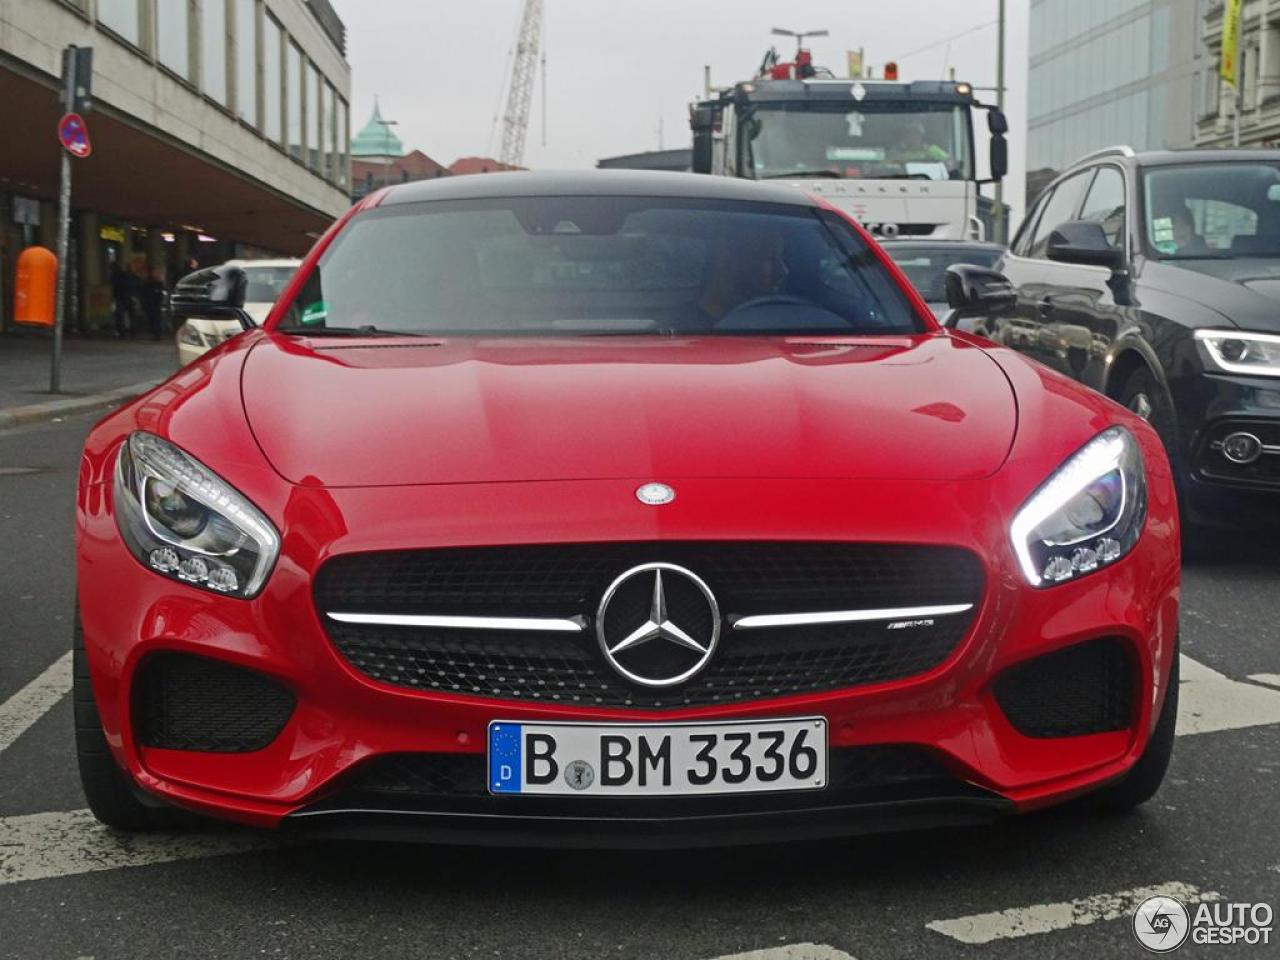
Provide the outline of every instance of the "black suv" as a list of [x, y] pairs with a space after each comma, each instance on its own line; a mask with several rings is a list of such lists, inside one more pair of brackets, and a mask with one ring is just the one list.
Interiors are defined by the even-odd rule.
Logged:
[[948, 298], [955, 311], [949, 322], [971, 324], [976, 333], [1021, 351], [1111, 397], [1149, 419], [1163, 437], [1176, 473], [1185, 516], [1191, 521], [1213, 523], [1273, 515], [1280, 495], [1280, 151], [1194, 150], [1136, 154], [1125, 146], [1084, 156], [1041, 193], [995, 271], [960, 265], [948, 269]]

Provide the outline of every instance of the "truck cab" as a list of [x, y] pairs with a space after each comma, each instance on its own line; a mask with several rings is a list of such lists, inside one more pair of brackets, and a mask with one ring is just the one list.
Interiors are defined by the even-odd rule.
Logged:
[[[938, 81], [899, 82], [818, 77], [777, 79], [766, 76], [725, 89], [718, 98], [696, 104], [691, 108], [694, 172], [791, 183], [849, 213], [878, 237], [981, 240], [992, 236], [993, 200], [981, 195], [981, 184], [997, 182], [1007, 171], [1006, 118], [997, 110], [976, 100], [970, 84]], [[979, 179], [975, 159], [973, 112], [987, 110], [990, 135], [990, 178]]]

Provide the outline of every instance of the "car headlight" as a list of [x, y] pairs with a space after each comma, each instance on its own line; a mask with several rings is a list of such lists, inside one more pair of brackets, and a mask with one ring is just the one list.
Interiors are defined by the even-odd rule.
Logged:
[[1118, 561], [1137, 543], [1146, 517], [1147, 490], [1144, 464], [1136, 440], [1125, 428], [1111, 427], [1097, 436], [1072, 456], [1020, 508], [1010, 526], [1011, 540], [1024, 576], [1033, 586], [1047, 587], [1079, 577]]
[[188, 454], [152, 433], [135, 431], [120, 448], [114, 479], [114, 499], [117, 522], [126, 545], [142, 564], [158, 574], [223, 595], [251, 598], [260, 591], [278, 556], [280, 537], [270, 521], [248, 500]]
[[189, 323], [185, 323], [179, 330], [178, 335], [178, 340], [180, 344], [202, 348], [206, 346], [205, 340], [201, 332], [195, 329], [193, 325]]
[[1280, 376], [1280, 335], [1263, 334], [1240, 331], [1212, 330], [1197, 330], [1194, 337], [1204, 345], [1214, 364], [1225, 372], [1249, 375]]

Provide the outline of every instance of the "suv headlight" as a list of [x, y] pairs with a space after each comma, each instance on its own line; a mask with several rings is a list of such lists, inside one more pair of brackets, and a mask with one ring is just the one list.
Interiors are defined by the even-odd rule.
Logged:
[[126, 545], [142, 564], [158, 574], [223, 595], [251, 598], [260, 591], [278, 556], [280, 539], [273, 525], [252, 503], [197, 461], [172, 444], [151, 433], [140, 431], [131, 434], [120, 449], [114, 479], [114, 498], [117, 523]]
[[178, 341], [183, 344], [200, 348], [206, 347], [205, 337], [190, 322], [186, 322], [179, 330], [178, 335]]
[[1125, 428], [1111, 427], [1097, 436], [1061, 465], [1018, 511], [1010, 525], [1010, 536], [1023, 573], [1032, 586], [1046, 587], [1080, 577], [1117, 561], [1134, 548], [1146, 518], [1147, 492], [1145, 468], [1136, 440]]
[[1249, 375], [1280, 376], [1280, 335], [1275, 335], [1223, 330], [1197, 330], [1194, 337], [1202, 343], [1214, 364], [1225, 372]]

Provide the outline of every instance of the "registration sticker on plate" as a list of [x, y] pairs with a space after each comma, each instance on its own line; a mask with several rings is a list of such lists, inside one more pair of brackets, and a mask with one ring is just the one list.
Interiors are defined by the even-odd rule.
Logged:
[[824, 718], [811, 717], [719, 723], [647, 724], [527, 723], [496, 721], [490, 724], [488, 751], [489, 789], [490, 793], [578, 796], [662, 796], [822, 789], [826, 784], [827, 726]]

